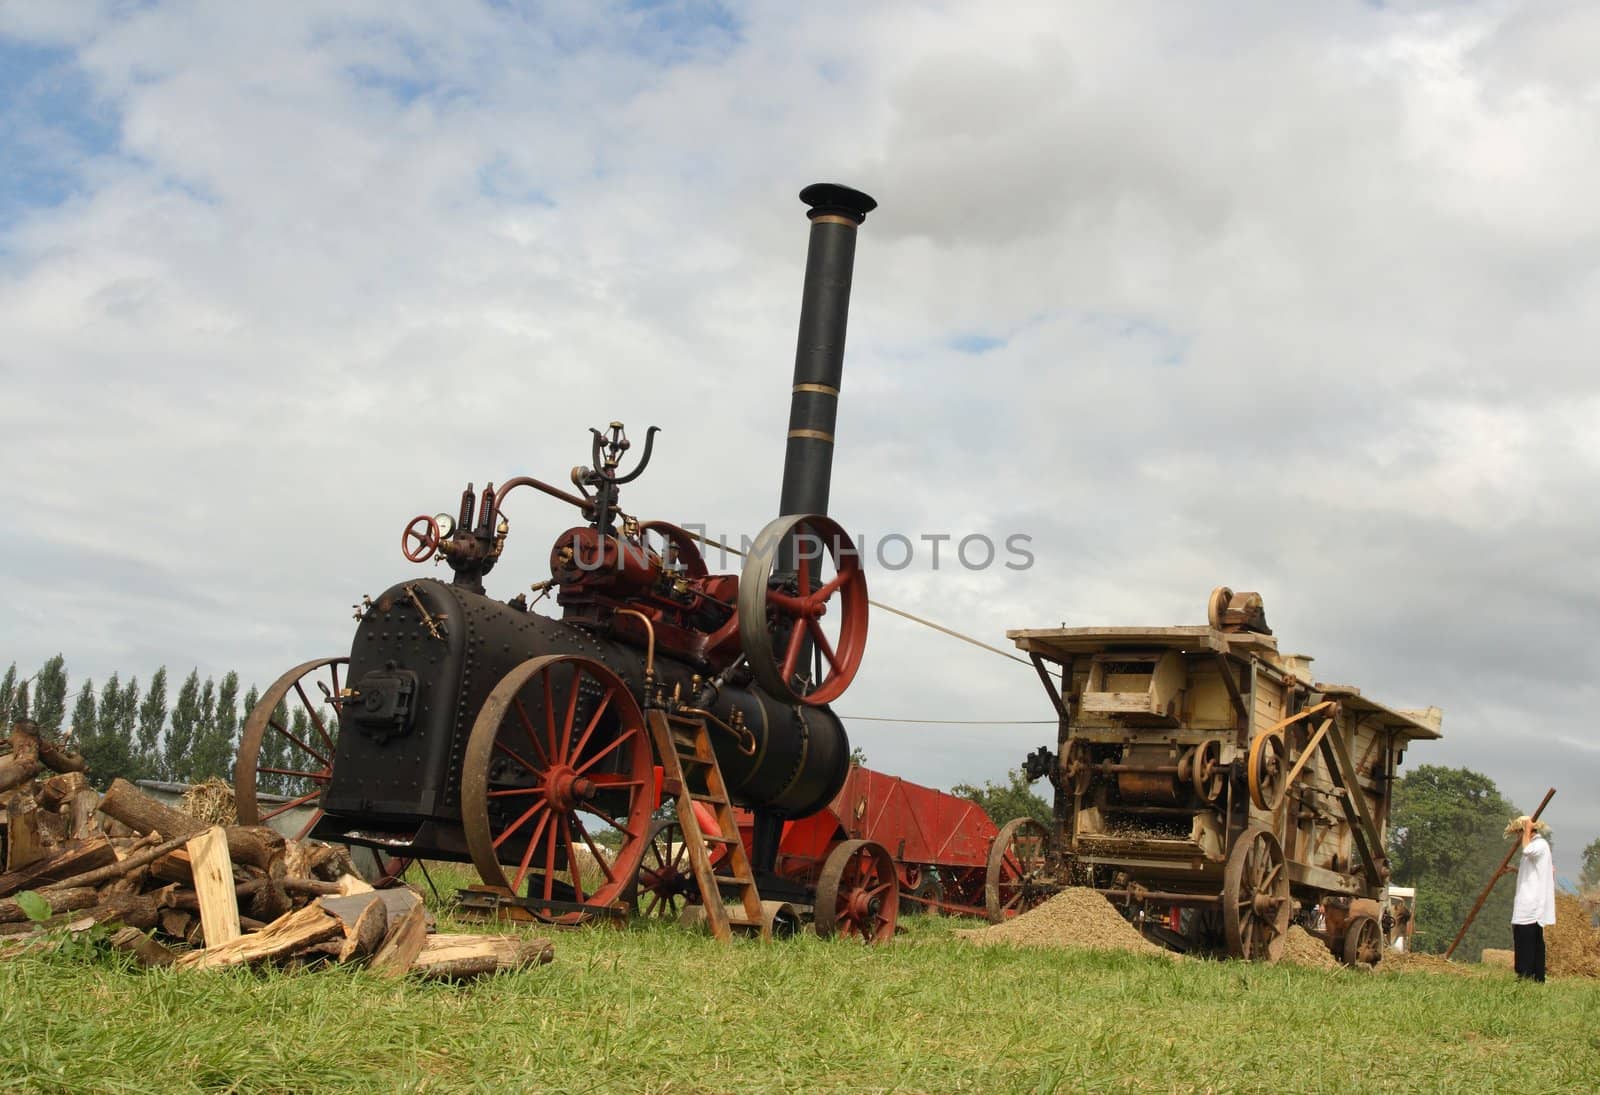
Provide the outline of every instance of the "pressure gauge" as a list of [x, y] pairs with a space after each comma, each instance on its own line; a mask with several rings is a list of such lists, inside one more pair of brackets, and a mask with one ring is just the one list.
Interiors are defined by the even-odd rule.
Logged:
[[441, 513], [435, 516], [434, 520], [439, 529], [440, 540], [449, 540], [455, 531], [455, 521], [449, 514]]

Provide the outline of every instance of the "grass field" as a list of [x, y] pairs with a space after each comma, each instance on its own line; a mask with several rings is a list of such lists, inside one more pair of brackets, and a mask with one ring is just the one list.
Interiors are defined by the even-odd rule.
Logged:
[[918, 917], [892, 945], [874, 950], [807, 936], [769, 946], [742, 940], [729, 949], [675, 928], [602, 929], [557, 935], [554, 964], [472, 985], [394, 984], [343, 967], [312, 973], [139, 971], [114, 958], [20, 957], [0, 962], [0, 1085], [40, 1091], [429, 1091], [1081, 1091], [1460, 1091], [1593, 1092], [1600, 1089], [1600, 985], [1589, 982], [1518, 983], [1508, 975], [1365, 974], [1078, 952], [975, 948], [950, 933], [959, 922]]

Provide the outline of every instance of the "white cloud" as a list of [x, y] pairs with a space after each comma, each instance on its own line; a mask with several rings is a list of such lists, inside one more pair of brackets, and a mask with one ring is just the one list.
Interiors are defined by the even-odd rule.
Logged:
[[[853, 529], [1034, 534], [1038, 564], [1026, 573], [875, 573], [877, 595], [996, 642], [1008, 625], [1196, 621], [1212, 584], [1261, 589], [1283, 641], [1386, 700], [1445, 707], [1447, 739], [1409, 762], [1476, 763], [1522, 799], [1557, 766], [1574, 791], [1600, 773], [1584, 749], [1596, 661], [1597, 317], [1597, 22], [1588, 4], [1164, 5], [1021, 5], [1004, 21], [966, 5], [744, 6], [731, 31], [576, 5], [550, 8], [119, 6], [67, 20], [60, 5], [0, 7], [0, 34], [70, 47], [100, 106], [120, 120], [115, 146], [73, 163], [78, 196], [33, 208], [0, 235], [0, 493], [20, 548], [6, 556], [15, 656], [26, 665], [60, 649], [77, 675], [191, 665], [266, 682], [285, 665], [347, 641], [347, 604], [403, 574], [394, 540], [412, 513], [447, 508], [465, 480], [563, 472], [586, 455], [586, 426], [616, 419], [664, 426], [654, 469], [628, 496], [639, 512], [753, 531], [774, 509], [805, 236], [795, 190], [818, 177], [853, 182], [881, 199], [861, 235], [833, 508]], [[841, 708], [882, 715], [1047, 718], [1043, 695], [1026, 669], [881, 617], [866, 672]], [[1047, 733], [914, 730], [863, 723], [858, 734], [881, 766], [935, 784], [1000, 775]], [[541, 578], [546, 540], [566, 523], [557, 506], [524, 500], [499, 589]], [[1568, 829], [1600, 830], [1600, 813], [1570, 795]], [[956, 350], [963, 337], [995, 340], [985, 353]]]

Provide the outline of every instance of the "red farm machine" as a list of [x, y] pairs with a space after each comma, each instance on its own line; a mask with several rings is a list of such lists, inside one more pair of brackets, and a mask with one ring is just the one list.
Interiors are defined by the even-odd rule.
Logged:
[[1105, 894], [1149, 937], [1174, 949], [1218, 952], [1245, 959], [1275, 960], [1295, 922], [1322, 939], [1334, 954], [1350, 964], [1375, 964], [1395, 929], [1405, 932], [1407, 918], [1384, 916], [1389, 867], [1384, 843], [1397, 767], [1410, 742], [1439, 738], [1440, 711], [1391, 709], [1352, 686], [1315, 682], [1307, 656], [1280, 653], [1259, 595], [1218, 588], [1210, 597], [1207, 623], [1199, 626], [1068, 628], [1009, 631], [1008, 636], [1030, 657], [1060, 721], [1054, 750], [1044, 746], [1026, 759], [1029, 778], [1048, 778], [1054, 789], [1054, 825], [1034, 826], [1017, 905], [1025, 908], [1067, 885], [1090, 886]]
[[[1020, 819], [999, 829], [977, 803], [854, 764], [839, 792], [826, 807], [810, 816], [784, 822], [775, 863], [775, 872], [799, 888], [831, 894], [844, 884], [843, 872], [870, 869], [878, 877], [896, 876], [900, 903], [928, 912], [983, 917], [995, 922], [1020, 911], [1026, 865], [1038, 857], [1037, 837]], [[677, 919], [701, 900], [681, 822], [663, 818], [654, 825], [635, 889], [629, 892], [637, 916]], [[825, 934], [832, 926], [829, 917], [857, 917], [857, 910], [836, 909], [821, 901], [815, 915]], [[754, 846], [755, 816], [740, 810], [740, 832], [747, 851]], [[710, 832], [716, 822], [709, 811], [700, 809], [696, 822]], [[862, 925], [851, 922], [845, 930], [856, 932]], [[713, 853], [713, 866], [720, 864], [720, 855]]]
[[[572, 491], [524, 475], [462, 495], [456, 513], [417, 517], [405, 529], [401, 547], [411, 562], [441, 561], [454, 579], [410, 578], [363, 602], [349, 655], [311, 660], [284, 673], [247, 717], [236, 772], [240, 821], [255, 824], [300, 804], [317, 807], [308, 835], [397, 856], [472, 862], [485, 885], [463, 897], [509, 914], [568, 924], [616, 913], [635, 880], [662, 800], [674, 800], [702, 891], [725, 899], [705, 903], [714, 932], [725, 937], [730, 923], [762, 930], [812, 914], [818, 927], [880, 940], [893, 930], [900, 887], [887, 850], [869, 840], [837, 846], [817, 873], [779, 869], [784, 824], [810, 818], [836, 799], [849, 778], [850, 743], [829, 703], [845, 691], [860, 663], [867, 637], [868, 587], [855, 547], [827, 512], [836, 416], [857, 229], [876, 202], [847, 187], [819, 184], [802, 192], [811, 225], [779, 514], [753, 541], [740, 574], [711, 573], [694, 537], [673, 523], [639, 519], [622, 509], [620, 493], [650, 462], [656, 429], [650, 429], [635, 467], [622, 469], [632, 445], [619, 422], [593, 433], [589, 465], [572, 471]], [[497, 601], [483, 587], [508, 538], [505, 500], [521, 489], [572, 507], [581, 520], [555, 540], [540, 597], [553, 592], [560, 618], [540, 614], [523, 594]], [[748, 810], [745, 838], [735, 809]]]

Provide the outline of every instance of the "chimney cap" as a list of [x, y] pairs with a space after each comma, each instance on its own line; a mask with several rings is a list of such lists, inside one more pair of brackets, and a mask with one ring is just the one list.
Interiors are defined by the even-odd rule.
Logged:
[[800, 191], [800, 199], [809, 206], [808, 217], [813, 219], [823, 215], [834, 215], [847, 217], [859, 225], [864, 221], [866, 214], [877, 207], [876, 200], [862, 192], [846, 186], [830, 183], [815, 183]]

